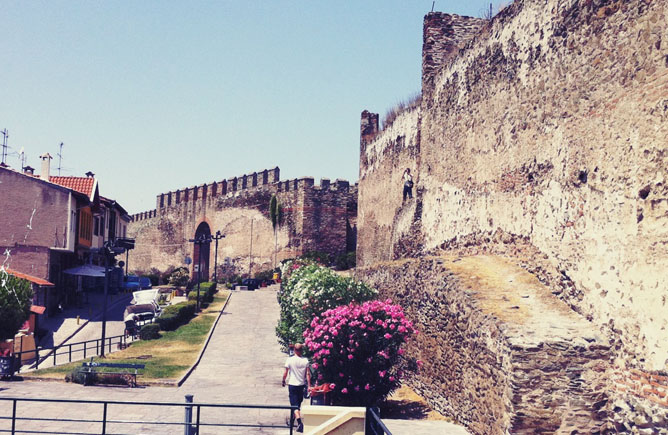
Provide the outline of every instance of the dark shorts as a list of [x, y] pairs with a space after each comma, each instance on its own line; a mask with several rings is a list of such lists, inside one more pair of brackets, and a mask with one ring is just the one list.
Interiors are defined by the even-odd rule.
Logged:
[[297, 406], [299, 409], [304, 397], [304, 390], [305, 386], [298, 386], [288, 385], [289, 393], [289, 400], [291, 406]]

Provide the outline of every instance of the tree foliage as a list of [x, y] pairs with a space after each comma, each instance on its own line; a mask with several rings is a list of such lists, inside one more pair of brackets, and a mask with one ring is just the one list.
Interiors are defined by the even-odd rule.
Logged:
[[28, 281], [7, 274], [4, 270], [0, 270], [0, 340], [13, 338], [21, 326], [28, 318], [33, 296], [31, 285]]
[[189, 283], [190, 276], [188, 268], [184, 267], [179, 267], [173, 271], [169, 279], [169, 284], [175, 286], [185, 286]]
[[273, 195], [270, 200], [269, 210], [270, 218], [272, 225], [273, 229], [276, 230], [277, 226], [280, 226], [282, 219], [282, 207], [277, 198], [276, 195]]

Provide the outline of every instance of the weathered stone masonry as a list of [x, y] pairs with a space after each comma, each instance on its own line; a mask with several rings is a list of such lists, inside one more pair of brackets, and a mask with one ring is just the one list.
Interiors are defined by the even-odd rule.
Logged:
[[[479, 434], [487, 424], [501, 432], [587, 430], [639, 430], [652, 433], [668, 426], [668, 392], [665, 381], [668, 368], [668, 189], [666, 185], [668, 117], [668, 7], [665, 1], [517, 0], [490, 22], [435, 13], [425, 17], [423, 59], [423, 92], [421, 106], [398, 117], [389, 128], [361, 136], [358, 257], [359, 274], [377, 282], [391, 296], [401, 296], [403, 285], [411, 289], [410, 299], [423, 302], [430, 292], [466, 291], [452, 265], [425, 269], [421, 259], [433, 255], [466, 259], [482, 254], [508, 258], [538, 278], [550, 295], [581, 316], [598, 337], [586, 346], [563, 344], [553, 372], [528, 371], [527, 386], [550, 393], [557, 402], [547, 405], [521, 388], [517, 376], [523, 363], [512, 352], [534, 361], [531, 346], [516, 351], [509, 331], [531, 331], [492, 313], [489, 320], [495, 326], [484, 326], [475, 317], [457, 318], [447, 306], [418, 304], [415, 312], [425, 324], [444, 322], [463, 329], [477, 327], [497, 329], [504, 339], [476, 342], [508, 366], [498, 371], [501, 384], [520, 386], [510, 394], [497, 386], [490, 389], [507, 403], [489, 414], [468, 411], [471, 402], [484, 409], [487, 399], [477, 397], [475, 383], [461, 383], [462, 395], [451, 393], [452, 376], [476, 372], [476, 361], [462, 357], [457, 360], [462, 372], [452, 373], [442, 366], [415, 383], [442, 408], [465, 417], [465, 422]], [[537, 324], [535, 347], [589, 338], [578, 327], [566, 337], [545, 325]], [[571, 385], [552, 382], [583, 358], [590, 361], [582, 373], [577, 407], [568, 402], [574, 394]], [[442, 328], [435, 340], [446, 354], [452, 346], [473, 346], [475, 339]], [[402, 205], [400, 176], [410, 166], [416, 182], [414, 200]], [[396, 285], [384, 277], [385, 270], [400, 267], [404, 258], [417, 262]], [[431, 375], [445, 369], [445, 388], [429, 380]], [[544, 405], [555, 414], [549, 425], [540, 415]], [[362, 129], [372, 124], [374, 113], [362, 114]], [[455, 273], [457, 280], [442, 283], [442, 274]], [[602, 373], [610, 383], [588, 382]], [[477, 276], [480, 272], [473, 268], [463, 276]], [[477, 306], [477, 297], [469, 297], [467, 304]], [[466, 299], [465, 294], [446, 297]]]
[[[247, 273], [252, 259], [252, 270], [257, 271], [272, 267], [275, 261], [293, 257], [309, 251], [317, 250], [336, 255], [355, 249], [357, 187], [349, 185], [348, 181], [322, 179], [318, 187], [311, 176], [290, 180], [280, 180], [280, 169], [272, 169], [157, 195], [156, 209], [134, 215], [128, 233], [137, 240], [136, 248], [130, 255], [130, 268], [147, 271], [151, 266], [163, 270], [170, 266], [182, 266], [187, 254], [196, 261], [190, 266], [192, 271], [197, 259], [192, 245], [188, 240], [193, 239], [199, 224], [206, 223], [212, 234], [220, 230], [226, 237], [219, 242], [219, 264], [229, 257], [239, 272]], [[282, 209], [282, 218], [275, 235], [269, 216], [269, 202], [275, 194]], [[214, 247], [211, 243], [209, 257], [209, 275], [213, 274]]]

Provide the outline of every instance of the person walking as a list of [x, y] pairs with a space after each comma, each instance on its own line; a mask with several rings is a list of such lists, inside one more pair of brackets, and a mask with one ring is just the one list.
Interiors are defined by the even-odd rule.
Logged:
[[[301, 418], [300, 409], [305, 393], [304, 389], [306, 385], [310, 390], [311, 384], [311, 380], [309, 366], [309, 362], [307, 358], [303, 357], [303, 346], [300, 342], [294, 345], [294, 355], [287, 358], [285, 364], [285, 369], [282, 380], [282, 386], [285, 387], [287, 378], [290, 405], [298, 407], [294, 414], [298, 423], [297, 432], [303, 432], [303, 423]], [[293, 420], [290, 420], [290, 425], [292, 428]]]
[[403, 183], [403, 198], [402, 202], [405, 202], [406, 198], [412, 199], [413, 178], [408, 167], [404, 172], [402, 177]]

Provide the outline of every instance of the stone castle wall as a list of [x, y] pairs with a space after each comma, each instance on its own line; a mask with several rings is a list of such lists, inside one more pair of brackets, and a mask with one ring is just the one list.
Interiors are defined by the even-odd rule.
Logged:
[[[667, 312], [668, 287], [668, 188], [666, 184], [668, 120], [668, 10], [665, 1], [515, 1], [471, 38], [471, 32], [464, 32], [456, 51], [448, 48], [441, 65], [433, 68], [424, 52], [422, 106], [397, 118], [389, 129], [361, 139], [358, 258], [365, 270], [382, 270], [384, 262], [464, 249], [468, 255], [494, 252], [511, 258], [542, 279], [563, 302], [591, 322], [591, 328], [609, 336], [614, 344], [611, 366], [626, 382], [638, 377], [633, 370], [652, 376], [663, 376], [668, 369]], [[451, 48], [453, 35], [430, 26], [452, 26], [452, 20], [430, 14], [425, 19], [425, 40], [440, 34], [451, 36], [440, 45]], [[637, 387], [636, 394], [620, 396], [625, 404], [638, 397], [650, 406], [668, 407], [662, 386], [654, 396], [643, 393], [647, 387]], [[402, 204], [400, 174], [410, 166], [415, 177], [415, 200]], [[422, 296], [421, 283], [413, 284], [416, 299]], [[465, 20], [460, 28], [476, 26], [478, 22]], [[639, 428], [662, 427], [651, 420]], [[399, 137], [414, 138], [403, 145]], [[427, 51], [439, 44], [425, 45]]]
[[[317, 250], [336, 255], [347, 252], [347, 234], [356, 229], [356, 205], [357, 187], [349, 185], [348, 181], [322, 179], [320, 185], [315, 185], [312, 177], [281, 181], [279, 167], [252, 174], [157, 195], [157, 209], [134, 215], [128, 230], [129, 236], [136, 238], [136, 248], [130, 255], [130, 268], [138, 270], [148, 270], [152, 267], [164, 270], [171, 266], [182, 266], [187, 255], [193, 258], [193, 244], [189, 242], [200, 223], [207, 222], [212, 233], [219, 231], [226, 236], [218, 242], [218, 265], [230, 258], [239, 273], [255, 272], [271, 268], [282, 259], [295, 257], [309, 251]], [[269, 203], [274, 194], [282, 208], [282, 218], [275, 233], [269, 215]], [[210, 274], [213, 270], [215, 243], [210, 246]]]

